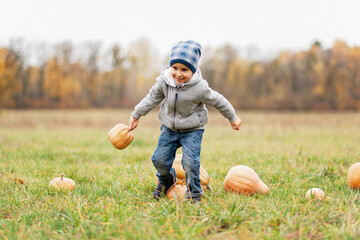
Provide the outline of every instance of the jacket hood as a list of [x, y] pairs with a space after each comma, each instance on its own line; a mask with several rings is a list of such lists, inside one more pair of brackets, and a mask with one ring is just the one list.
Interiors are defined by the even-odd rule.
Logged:
[[[161, 77], [169, 86], [175, 87], [177, 86], [174, 79], [172, 78], [171, 73], [171, 69], [170, 67], [166, 67], [162, 70], [160, 78]], [[201, 81], [202, 79], [202, 77], [200, 69], [196, 69], [198, 70], [194, 73], [193, 74], [191, 78], [188, 82], [181, 84], [183, 87], [190, 86], [191, 86]]]

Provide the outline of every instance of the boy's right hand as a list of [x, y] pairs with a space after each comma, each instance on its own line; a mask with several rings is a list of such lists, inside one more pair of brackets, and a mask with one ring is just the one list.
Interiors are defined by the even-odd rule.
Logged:
[[239, 130], [242, 123], [242, 120], [239, 118], [236, 119], [236, 120], [230, 123], [232, 128], [234, 129], [232, 130]]
[[137, 119], [132, 116], [131, 116], [129, 120], [129, 128], [130, 128], [129, 130], [131, 131], [135, 129], [138, 125], [138, 119]]

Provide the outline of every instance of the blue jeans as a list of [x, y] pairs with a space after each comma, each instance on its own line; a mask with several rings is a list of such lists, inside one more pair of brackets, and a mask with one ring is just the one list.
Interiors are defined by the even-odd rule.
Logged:
[[180, 147], [182, 147], [183, 156], [182, 159], [182, 165], [185, 171], [187, 189], [186, 198], [191, 198], [200, 197], [204, 194], [201, 188], [200, 173], [200, 155], [202, 139], [204, 130], [203, 129], [184, 132], [179, 132], [173, 131], [162, 124], [161, 129], [161, 133], [159, 138], [158, 145], [152, 157], [153, 164], [157, 171], [158, 182], [162, 185], [167, 186], [176, 182], [176, 175], [175, 170], [172, 166], [176, 153], [176, 150]]

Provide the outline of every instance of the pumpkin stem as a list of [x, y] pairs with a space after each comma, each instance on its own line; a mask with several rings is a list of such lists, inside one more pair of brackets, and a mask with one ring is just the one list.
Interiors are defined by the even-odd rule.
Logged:
[[184, 178], [181, 183], [180, 185], [184, 185], [184, 182], [186, 186], [185, 178]]
[[205, 186], [212, 191], [214, 194], [215, 192], [214, 191], [210, 186], [210, 185]]
[[61, 174], [61, 180], [63, 180], [64, 174]]

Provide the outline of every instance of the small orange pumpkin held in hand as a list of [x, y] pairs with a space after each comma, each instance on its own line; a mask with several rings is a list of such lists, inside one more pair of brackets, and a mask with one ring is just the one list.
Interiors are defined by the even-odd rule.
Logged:
[[228, 172], [224, 181], [223, 189], [227, 192], [235, 192], [241, 194], [248, 195], [252, 195], [259, 192], [263, 194], [268, 194], [269, 190], [268, 186], [264, 183], [263, 183], [254, 170], [249, 167], [243, 165], [239, 165], [231, 168]]
[[360, 162], [359, 162], [350, 166], [350, 168], [348, 170], [347, 179], [347, 183], [350, 188], [360, 188]]
[[310, 200], [313, 198], [317, 200], [321, 200], [328, 199], [325, 197], [325, 193], [321, 189], [317, 188], [313, 188], [309, 189], [306, 193], [306, 198]]
[[179, 201], [184, 199], [185, 197], [186, 192], [187, 188], [186, 185], [175, 185], [169, 189], [167, 193], [167, 196], [169, 200], [171, 200], [175, 199]]
[[76, 188], [76, 184], [75, 183], [72, 179], [66, 178], [64, 178], [64, 174], [62, 174], [61, 177], [55, 178], [50, 182], [49, 186], [53, 187], [57, 190], [70, 191], [74, 190]]
[[133, 141], [134, 137], [133, 133], [130, 131], [128, 126], [124, 124], [120, 123], [116, 125], [108, 132], [108, 138], [114, 147], [120, 150], [125, 148]]

